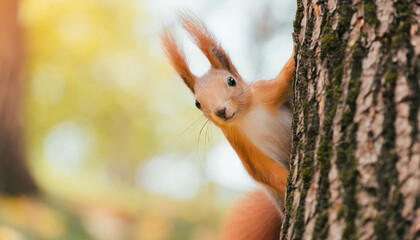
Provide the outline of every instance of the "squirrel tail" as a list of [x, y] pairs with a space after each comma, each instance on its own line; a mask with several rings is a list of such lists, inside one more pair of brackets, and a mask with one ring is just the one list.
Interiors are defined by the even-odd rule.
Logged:
[[220, 240], [279, 240], [280, 232], [283, 218], [283, 214], [279, 212], [274, 204], [263, 191], [259, 190], [250, 193], [236, 203], [228, 217], [228, 221], [224, 224]]

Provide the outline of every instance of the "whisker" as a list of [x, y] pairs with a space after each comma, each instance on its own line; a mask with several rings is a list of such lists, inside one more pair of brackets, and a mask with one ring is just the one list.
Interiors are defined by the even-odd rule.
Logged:
[[203, 116], [201, 116], [193, 122], [187, 127], [177, 136], [175, 138], [168, 146], [164, 147], [164, 151], [168, 150], [169, 146], [170, 147], [182, 137], [188, 130], [192, 130], [192, 128], [194, 128], [206, 117]]
[[209, 120], [206, 124], [205, 137], [205, 142], [204, 157], [204, 161], [206, 160], [207, 154], [207, 149], [209, 145], [208, 134], [208, 127], [209, 127], [211, 122]]
[[204, 160], [206, 160], [207, 152], [207, 148], [209, 144], [208, 131], [208, 129], [210, 124], [206, 124], [207, 126], [205, 132], [205, 155]]
[[206, 126], [209, 121], [209, 119], [206, 119], [208, 120], [204, 123], [199, 132], [197, 144], [197, 147], [198, 159], [200, 158], [199, 149], [200, 151], [200, 146], [199, 146], [201, 135], [205, 126]]
[[206, 131], [206, 136], [207, 144], [208, 146], [210, 141], [209, 138], [209, 132], [208, 134], [210, 124], [207, 124]]
[[211, 132], [209, 133], [211, 133], [210, 137], [212, 140], [213, 136], [213, 130], [214, 132], [213, 128], [213, 124], [210, 125]]
[[194, 122], [181, 132], [182, 133], [178, 136], [176, 137], [179, 138], [181, 136], [188, 130], [192, 127], [200, 122], [206, 117], [203, 116], [199, 116], [201, 117], [194, 121]]

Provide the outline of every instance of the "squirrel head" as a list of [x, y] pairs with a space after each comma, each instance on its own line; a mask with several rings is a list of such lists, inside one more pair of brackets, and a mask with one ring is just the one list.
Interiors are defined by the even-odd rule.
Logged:
[[230, 58], [213, 36], [204, 23], [198, 18], [194, 16], [183, 13], [180, 16], [180, 21], [195, 43], [207, 58], [211, 65], [210, 70], [204, 75], [200, 77], [195, 76], [190, 70], [187, 64], [185, 56], [176, 41], [171, 31], [166, 28], [161, 36], [164, 50], [174, 68], [187, 86], [192, 92], [196, 99], [196, 106], [202, 111], [205, 116], [218, 126], [224, 126], [232, 124], [236, 122], [243, 116], [250, 104], [251, 100], [251, 94], [249, 86], [240, 76], [236, 68], [232, 63]]

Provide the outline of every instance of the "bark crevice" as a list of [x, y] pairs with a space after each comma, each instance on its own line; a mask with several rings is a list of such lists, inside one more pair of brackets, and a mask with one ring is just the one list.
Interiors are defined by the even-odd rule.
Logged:
[[288, 183], [286, 202], [286, 216], [282, 231], [282, 239], [413, 239], [420, 236], [420, 136], [419, 132], [420, 108], [420, 46], [420, 5], [414, 1], [392, 0], [343, 0], [303, 1], [299, 0], [294, 29], [296, 68], [293, 85], [294, 116], [293, 121], [293, 153], [291, 159], [291, 172]]

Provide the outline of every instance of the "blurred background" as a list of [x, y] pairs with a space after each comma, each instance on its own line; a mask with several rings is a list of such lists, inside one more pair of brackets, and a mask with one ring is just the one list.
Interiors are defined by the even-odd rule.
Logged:
[[[176, 11], [188, 8], [206, 21], [231, 57], [244, 79], [250, 82], [275, 77], [292, 53], [292, 23], [294, 19], [296, 4], [295, 0], [228, 0], [22, 0], [16, 5], [14, 0], [3, 0], [0, 6], [0, 63], [0, 143], [0, 176], [0, 240], [29, 239], [140, 239], [148, 240], [171, 239], [191, 239], [204, 240], [217, 238], [221, 222], [236, 198], [258, 187], [247, 175], [236, 155], [216, 127], [208, 124], [194, 105], [194, 99], [170, 66], [160, 47], [159, 34], [164, 24], [176, 30], [177, 36], [184, 48], [193, 73], [201, 75], [211, 66], [176, 23]], [[16, 15], [19, 26], [11, 24]]]

